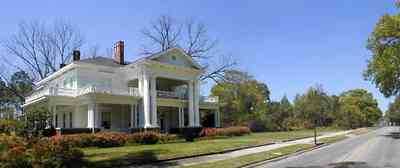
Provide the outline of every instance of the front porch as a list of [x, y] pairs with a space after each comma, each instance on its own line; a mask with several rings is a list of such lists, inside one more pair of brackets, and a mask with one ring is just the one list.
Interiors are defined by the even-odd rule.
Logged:
[[[115, 132], [130, 132], [144, 128], [144, 114], [141, 110], [141, 99], [130, 96], [112, 95], [101, 93], [97, 93], [95, 94], [74, 98], [63, 96], [48, 96], [36, 103], [30, 105], [25, 109], [33, 108], [37, 106], [47, 107], [51, 115], [52, 115], [50, 124], [59, 129], [68, 129], [85, 128], [85, 130], [95, 130]], [[158, 98], [157, 115], [157, 123], [150, 123], [153, 125], [157, 125], [159, 127], [147, 127], [147, 129], [156, 129], [165, 133], [176, 132], [177, 128], [182, 128], [189, 127], [189, 114], [186, 100]], [[207, 115], [214, 112], [216, 116], [217, 109], [208, 109]], [[203, 117], [210, 116], [201, 114], [200, 122], [204, 120]], [[220, 124], [215, 121], [213, 126], [218, 127]], [[208, 123], [207, 127], [212, 126]], [[204, 113], [202, 109], [200, 113]]]

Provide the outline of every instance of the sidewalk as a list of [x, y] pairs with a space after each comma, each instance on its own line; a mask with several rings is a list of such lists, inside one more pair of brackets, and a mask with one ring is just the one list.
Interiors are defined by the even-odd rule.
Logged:
[[[286, 142], [278, 143], [267, 145], [251, 148], [243, 149], [220, 154], [214, 154], [203, 156], [189, 158], [174, 160], [167, 161], [158, 163], [156, 165], [152, 164], [139, 166], [142, 167], [155, 167], [178, 166], [185, 166], [194, 165], [202, 163], [212, 162], [222, 160], [228, 159], [241, 156], [257, 153], [271, 150], [279, 148], [297, 144], [310, 144], [314, 143], [314, 138], [303, 138], [305, 139], [300, 139]], [[338, 135], [342, 135], [350, 133], [353, 130], [348, 130], [346, 131], [342, 131], [333, 133], [329, 133], [325, 135], [319, 136], [318, 135], [317, 139], [336, 136]]]

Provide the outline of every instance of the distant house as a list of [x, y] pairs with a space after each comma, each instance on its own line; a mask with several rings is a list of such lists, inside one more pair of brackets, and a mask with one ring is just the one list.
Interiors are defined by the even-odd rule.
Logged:
[[124, 42], [120, 41], [115, 44], [114, 58], [97, 57], [80, 60], [80, 52], [76, 50], [73, 55], [73, 62], [63, 67], [59, 70], [46, 78], [36, 83], [36, 89], [30, 96], [26, 97], [26, 101], [23, 107], [27, 109], [37, 106], [48, 108], [53, 115], [52, 125], [58, 128], [64, 129], [75, 128], [98, 128], [104, 131], [126, 131], [137, 129], [158, 129], [163, 132], [168, 132], [175, 128], [192, 127], [200, 127], [202, 118], [212, 118], [212, 126], [219, 127], [220, 119], [217, 97], [206, 97], [200, 96], [200, 85], [199, 76], [202, 72], [201, 66], [181, 49], [173, 48], [163, 52], [139, 59], [129, 63], [124, 60]]

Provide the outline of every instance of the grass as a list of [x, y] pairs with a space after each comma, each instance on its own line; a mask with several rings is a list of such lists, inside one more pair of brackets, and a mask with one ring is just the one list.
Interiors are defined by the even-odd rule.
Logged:
[[314, 147], [314, 145], [308, 144], [296, 144], [298, 145], [293, 145], [276, 149], [269, 151], [252, 154], [247, 155], [225, 160], [219, 161], [200, 164], [189, 166], [184, 166], [184, 168], [218, 168], [222, 167], [227, 168], [237, 168], [267, 160], [279, 157], [297, 152], [301, 150], [305, 150]]
[[[191, 142], [180, 142], [165, 144], [143, 145], [136, 145], [119, 147], [105, 148], [82, 148], [85, 155], [84, 159], [85, 159], [94, 166], [99, 167], [109, 167], [134, 164], [143, 163], [147, 163], [157, 161], [204, 154], [220, 152], [241, 147], [245, 147], [264, 144], [286, 140], [313, 136], [313, 130], [298, 130], [300, 131], [254, 133], [248, 135], [236, 137], [214, 139]], [[318, 132], [329, 131], [337, 131], [336, 129], [328, 128], [321, 128]]]
[[337, 136], [322, 138], [318, 140], [318, 141], [322, 143], [329, 144], [334, 143], [345, 139], [348, 137], [345, 135], [337, 135]]

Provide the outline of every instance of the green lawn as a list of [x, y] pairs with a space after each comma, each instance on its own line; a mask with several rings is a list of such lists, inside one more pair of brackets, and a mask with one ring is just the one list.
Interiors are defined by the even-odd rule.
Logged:
[[346, 135], [337, 135], [337, 136], [322, 138], [317, 141], [323, 143], [324, 143], [328, 144], [337, 142], [345, 139], [348, 138]]
[[314, 145], [308, 144], [296, 144], [298, 145], [293, 145], [276, 149], [269, 151], [252, 154], [243, 156], [237, 157], [230, 159], [219, 161], [207, 163], [199, 164], [191, 166], [184, 166], [184, 168], [222, 168], [220, 167], [229, 168], [237, 168], [252, 164], [282, 156], [294, 153], [301, 150], [305, 150], [314, 147]]
[[[94, 166], [103, 167], [107, 167], [156, 161], [196, 155], [216, 152], [220, 152], [234, 148], [258, 145], [285, 140], [296, 138], [308, 137], [313, 135], [313, 130], [299, 130], [301, 131], [281, 132], [253, 133], [252, 134], [238, 137], [224, 138], [205, 140], [201, 140], [193, 142], [181, 142], [165, 144], [145, 145], [137, 145], [108, 148], [83, 148], [85, 155], [85, 159]], [[338, 131], [330, 128], [323, 128], [319, 131]]]

